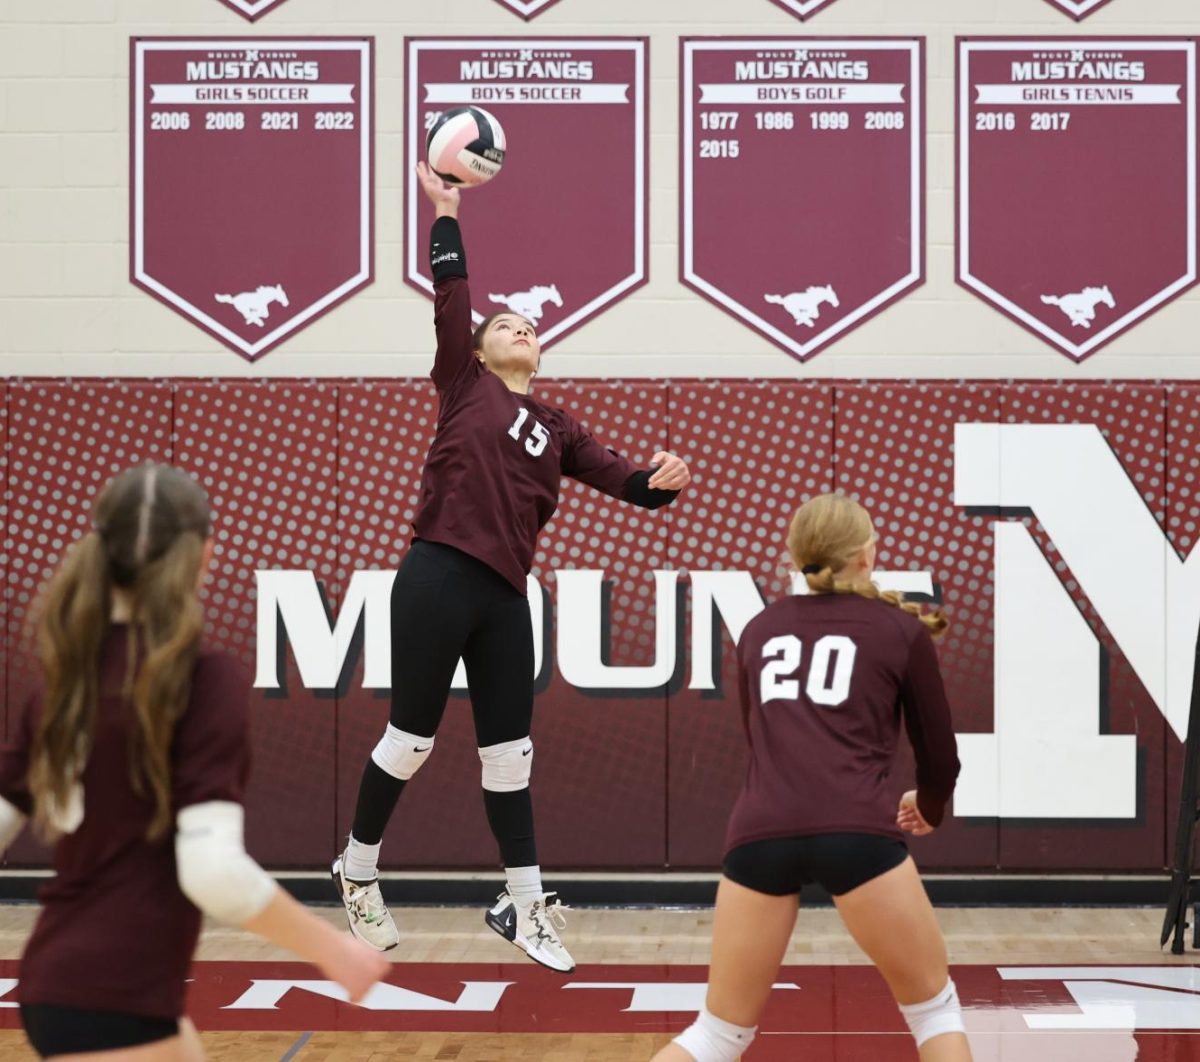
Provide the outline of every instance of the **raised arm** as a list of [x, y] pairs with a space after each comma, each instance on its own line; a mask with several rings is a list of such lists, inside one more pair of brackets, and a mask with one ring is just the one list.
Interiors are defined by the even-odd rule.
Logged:
[[[915, 806], [924, 825], [934, 829], [942, 822], [946, 805], [952, 796], [960, 769], [956, 740], [934, 644], [928, 632], [922, 628], [913, 641], [900, 693], [906, 729], [915, 754], [917, 783]], [[924, 833], [930, 830], [917, 828], [909, 832]]]
[[431, 232], [430, 260], [435, 289], [435, 328], [437, 347], [434, 366], [431, 375], [440, 392], [450, 388], [473, 363], [472, 321], [465, 252], [457, 218], [460, 201], [460, 191], [448, 185], [421, 161], [416, 168], [424, 193], [434, 206], [436, 215]]

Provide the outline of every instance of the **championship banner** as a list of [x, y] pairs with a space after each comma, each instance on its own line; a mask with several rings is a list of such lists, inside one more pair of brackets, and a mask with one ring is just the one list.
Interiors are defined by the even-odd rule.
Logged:
[[284, 2], [284, 0], [221, 0], [226, 6], [241, 14], [250, 21], [253, 22]]
[[538, 15], [557, 2], [559, 0], [497, 0], [504, 6], [519, 15], [527, 21]]
[[803, 20], [817, 12], [835, 0], [771, 0], [776, 4]]
[[958, 282], [1078, 362], [1195, 284], [1197, 247], [1196, 43], [1190, 39], [958, 39]]
[[1082, 20], [1109, 2], [1109, 0], [1047, 0], [1054, 6], [1071, 16], [1077, 21]]
[[508, 147], [502, 173], [488, 185], [464, 191], [461, 216], [477, 320], [503, 307], [527, 317], [538, 330], [543, 350], [646, 282], [647, 41], [637, 38], [575, 40], [551, 38], [480, 40], [454, 38], [407, 40], [406, 281], [432, 297], [433, 285], [427, 254], [433, 211], [416, 182], [414, 164], [425, 157], [425, 134], [446, 110], [476, 104], [495, 116], [504, 128]]
[[131, 280], [247, 359], [259, 357], [371, 282], [373, 269], [373, 41], [365, 38], [229, 39], [158, 38], [131, 41]]
[[682, 228], [682, 278], [684, 283], [797, 358], [805, 360], [911, 290], [923, 281], [923, 41], [914, 39], [773, 39], [693, 38], [681, 41]]

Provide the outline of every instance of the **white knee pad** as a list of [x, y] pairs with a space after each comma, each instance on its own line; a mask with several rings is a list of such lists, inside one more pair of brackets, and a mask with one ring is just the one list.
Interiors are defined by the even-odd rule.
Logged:
[[389, 724], [383, 736], [371, 754], [372, 761], [383, 770], [397, 779], [406, 781], [410, 779], [424, 763], [432, 750], [434, 739], [413, 735], [400, 730]]
[[941, 993], [926, 1002], [899, 1007], [914, 1037], [918, 1048], [934, 1037], [948, 1033], [965, 1032], [960, 1004], [955, 985], [951, 978]]
[[496, 792], [514, 792], [528, 787], [531, 775], [533, 746], [529, 737], [481, 748], [479, 754], [482, 764], [482, 785], [485, 790]]
[[673, 1041], [693, 1056], [696, 1062], [734, 1062], [747, 1051], [755, 1037], [756, 1027], [740, 1027], [716, 1017], [705, 1007], [699, 1013], [696, 1021]]

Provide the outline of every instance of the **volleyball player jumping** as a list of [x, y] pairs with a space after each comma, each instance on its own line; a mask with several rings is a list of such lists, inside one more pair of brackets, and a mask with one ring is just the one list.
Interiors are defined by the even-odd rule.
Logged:
[[[790, 527], [787, 546], [811, 593], [774, 601], [747, 625], [738, 644], [739, 687], [750, 751], [748, 771], [728, 825], [724, 874], [718, 889], [707, 1003], [694, 1023], [655, 1057], [655, 1062], [732, 1062], [748, 1050], [794, 928], [801, 886], [816, 882], [831, 894], [847, 929], [886, 979], [915, 1038], [922, 1062], [968, 1062], [971, 1057], [943, 938], [901, 831], [924, 836], [941, 823], [959, 771], [956, 743], [931, 635], [945, 630], [946, 620], [879, 591], [871, 581], [876, 539], [868, 512], [844, 495], [823, 495], [801, 505]], [[916, 757], [918, 787], [902, 796], [897, 814], [887, 783], [902, 716]]]
[[247, 929], [310, 960], [358, 1000], [390, 968], [382, 957], [336, 930], [288, 896], [244, 851], [242, 799], [249, 761], [248, 675], [232, 657], [201, 645], [203, 622], [197, 591], [212, 556], [209, 509], [203, 490], [185, 474], [167, 466], [148, 465], [120, 474], [101, 494], [94, 509], [94, 530], [74, 546], [47, 589], [38, 632], [44, 682], [22, 711], [13, 740], [0, 751], [0, 852], [16, 837], [30, 814], [43, 835], [54, 840], [54, 876], [39, 892], [43, 906], [21, 961], [17, 998], [27, 1034], [38, 1055], [190, 1062], [204, 1057], [195, 1032], [182, 1016], [187, 974], [200, 929], [201, 913]]
[[487, 924], [538, 962], [565, 973], [575, 967], [557, 932], [564, 924], [557, 895], [542, 892], [529, 787], [533, 747], [530, 736], [534, 695], [533, 642], [525, 587], [539, 533], [557, 508], [561, 476], [568, 476], [621, 500], [653, 510], [672, 501], [690, 479], [685, 461], [667, 452], [655, 453], [650, 470], [641, 470], [597, 442], [566, 412], [542, 403], [528, 394], [541, 357], [537, 334], [529, 320], [508, 311], [491, 314], [473, 333], [465, 254], [457, 219], [461, 195], [421, 162], [417, 176], [436, 213], [431, 235], [437, 347], [432, 376], [441, 400], [436, 432], [424, 469], [421, 502], [414, 523], [414, 540], [397, 574], [392, 597], [392, 697], [389, 724], [364, 769], [349, 844], [331, 867], [353, 933], [381, 950], [396, 946], [400, 937], [378, 887], [377, 870], [382, 834], [403, 788], [431, 754], [458, 660], [465, 663], [481, 764], [484, 806], [506, 873], [506, 889], [486, 915]]

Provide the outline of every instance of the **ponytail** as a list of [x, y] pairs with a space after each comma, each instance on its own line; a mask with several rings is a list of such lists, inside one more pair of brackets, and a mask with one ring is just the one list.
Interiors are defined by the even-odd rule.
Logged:
[[143, 640], [146, 654], [132, 686], [132, 700], [138, 725], [130, 731], [132, 778], [135, 793], [152, 798], [155, 809], [147, 838], [154, 840], [164, 836], [173, 822], [170, 794], [170, 745], [175, 726], [186, 707], [194, 664], [203, 629], [202, 611], [196, 595], [196, 586], [205, 540], [196, 532], [186, 532], [176, 537], [166, 553], [140, 571], [136, 584], [134, 625]]
[[107, 631], [112, 605], [112, 583], [106, 551], [98, 533], [93, 531], [72, 547], [44, 596], [38, 634], [38, 651], [44, 677], [43, 711], [32, 738], [28, 783], [34, 803], [34, 827], [43, 838], [50, 840], [64, 827], [60, 816], [73, 802], [73, 796], [94, 732], [100, 646]]
[[99, 696], [98, 683], [101, 647], [110, 624], [115, 586], [131, 599], [127, 674], [122, 693], [132, 704], [135, 723], [130, 729], [130, 780], [135, 791], [154, 805], [147, 839], [161, 839], [172, 826], [170, 749], [175, 727], [186, 707], [203, 625], [197, 590], [205, 542], [211, 532], [208, 502], [202, 487], [184, 473], [165, 465], [149, 464], [119, 474], [101, 493], [92, 516], [95, 529], [74, 546], [46, 590], [37, 638], [44, 681], [43, 711], [32, 740], [28, 782], [34, 805], [34, 825], [47, 840], [73, 828], [66, 813], [79, 805], [79, 782], [92, 745]]
[[875, 582], [853, 582], [836, 578], [832, 569], [827, 566], [815, 572], [809, 570], [803, 574], [810, 592], [817, 594], [855, 594], [869, 599], [881, 601], [917, 618], [935, 638], [939, 636], [948, 628], [948, 620], [941, 609], [928, 614], [916, 603], [906, 601], [900, 592], [881, 590]]
[[810, 592], [817, 594], [839, 594], [852, 593], [870, 599], [879, 600], [917, 618], [934, 637], [942, 634], [948, 628], [948, 621], [941, 610], [926, 615], [917, 603], [906, 602], [900, 593], [880, 590], [874, 582], [839, 579], [835, 573], [844, 571], [860, 557], [865, 549], [871, 547], [876, 537], [870, 516], [861, 505], [843, 494], [823, 494], [809, 500], [798, 509], [789, 528], [787, 544], [794, 563], [804, 577]]

